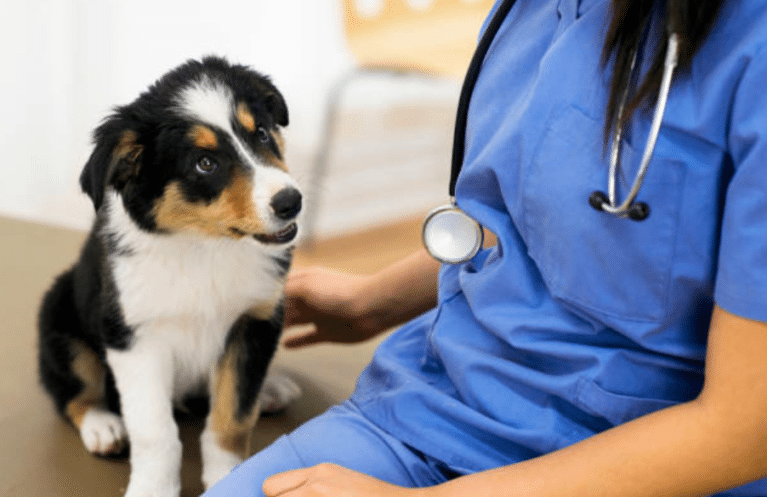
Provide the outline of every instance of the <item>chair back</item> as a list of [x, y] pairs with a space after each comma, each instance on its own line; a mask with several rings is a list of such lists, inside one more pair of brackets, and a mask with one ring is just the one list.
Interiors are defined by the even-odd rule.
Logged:
[[345, 33], [350, 50], [360, 65], [369, 68], [384, 68], [442, 76], [462, 77], [465, 73], [477, 42], [481, 25], [493, 5], [494, 0], [433, 0], [429, 1], [399, 0], [377, 0], [377, 7], [374, 12], [363, 12], [363, 0], [343, 0]]

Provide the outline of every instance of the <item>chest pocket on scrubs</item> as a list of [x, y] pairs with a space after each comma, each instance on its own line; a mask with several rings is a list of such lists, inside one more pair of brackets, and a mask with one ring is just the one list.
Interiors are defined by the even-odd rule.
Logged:
[[[637, 200], [647, 202], [651, 209], [650, 217], [640, 223], [593, 210], [588, 203], [588, 197], [594, 190], [606, 190], [608, 172], [607, 151], [603, 152], [601, 123], [572, 106], [554, 110], [532, 161], [523, 172], [523, 200], [524, 232], [529, 254], [537, 264], [544, 280], [554, 298], [589, 314], [595, 312], [621, 320], [657, 322], [666, 315], [681, 189], [682, 163], [655, 154]], [[640, 161], [643, 144], [638, 144], [638, 151], [624, 142], [623, 151], [624, 175], [630, 183]]]

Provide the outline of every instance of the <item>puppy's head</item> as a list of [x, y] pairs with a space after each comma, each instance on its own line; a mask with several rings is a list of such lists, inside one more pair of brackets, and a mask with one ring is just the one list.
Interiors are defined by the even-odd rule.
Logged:
[[95, 130], [95, 149], [80, 176], [81, 185], [99, 212], [107, 196], [121, 202], [133, 221], [143, 230], [166, 233], [189, 232], [234, 238], [251, 237], [265, 244], [283, 244], [294, 240], [297, 230], [295, 219], [301, 209], [301, 192], [285, 166], [280, 128], [288, 125], [288, 111], [283, 97], [267, 78], [244, 66], [233, 65], [220, 58], [209, 57], [199, 61], [190, 61], [167, 74], [131, 104], [119, 108]]

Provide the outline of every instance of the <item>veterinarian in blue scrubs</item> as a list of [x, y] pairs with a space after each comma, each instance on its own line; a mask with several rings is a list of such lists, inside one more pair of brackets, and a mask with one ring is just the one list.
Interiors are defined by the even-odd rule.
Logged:
[[[767, 495], [767, 447], [767, 49], [767, 6], [760, 0], [724, 0], [707, 37], [688, 66], [680, 68], [674, 78], [659, 138], [638, 198], [650, 206], [650, 216], [639, 222], [592, 209], [589, 194], [607, 187], [609, 161], [603, 133], [612, 66], [601, 62], [602, 49], [612, 13], [610, 0], [519, 0], [506, 16], [485, 57], [469, 108], [464, 164], [456, 189], [457, 204], [499, 238], [496, 246], [481, 251], [467, 263], [441, 266], [436, 307], [404, 324], [380, 346], [351, 398], [248, 460], [205, 495], [263, 495], [298, 496], [321, 495], [404, 495], [421, 486], [427, 495], [642, 495]], [[293, 346], [318, 342], [363, 340], [430, 303], [429, 286], [437, 266], [420, 253], [378, 274], [359, 278], [311, 268], [294, 274], [289, 284], [288, 321], [317, 321], [317, 331], [290, 341]], [[623, 130], [618, 188], [624, 196], [640, 162], [653, 114], [639, 107]], [[658, 40], [664, 40], [661, 2], [656, 2], [637, 57], [635, 75], [649, 71]]]

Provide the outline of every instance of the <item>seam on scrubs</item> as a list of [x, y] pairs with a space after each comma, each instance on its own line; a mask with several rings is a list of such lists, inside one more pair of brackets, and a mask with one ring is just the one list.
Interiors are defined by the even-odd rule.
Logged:
[[436, 313], [425, 335], [427, 348], [426, 353], [423, 359], [425, 366], [427, 362], [432, 362], [437, 359], [441, 362], [441, 357], [436, 353], [435, 334], [435, 328], [442, 315], [443, 307], [445, 305], [456, 299], [459, 295], [463, 294], [463, 290], [460, 289], [447, 298], [440, 302], [436, 309]]
[[[737, 296], [726, 291], [722, 290], [717, 290], [715, 294], [715, 300], [717, 305], [731, 313], [744, 318], [767, 323], [767, 309], [764, 305], [763, 299], [758, 300], [746, 298], [742, 295]], [[762, 312], [754, 311], [761, 308]]]
[[[406, 433], [396, 434], [385, 427], [380, 425], [373, 419], [367, 415], [363, 407], [353, 398], [347, 401], [359, 414], [362, 417], [383, 433], [396, 439], [401, 441], [403, 447], [410, 449], [417, 446], [419, 452], [427, 455], [436, 461], [440, 461], [441, 463], [457, 472], [461, 472], [466, 474], [490, 468], [478, 467], [475, 461], [472, 461], [462, 455], [455, 452], [451, 452], [445, 453], [445, 448], [438, 443], [430, 439], [421, 437], [416, 439], [408, 437]], [[364, 403], [373, 403], [374, 399], [365, 399]], [[431, 454], [440, 454], [445, 454], [439, 458]]]
[[[438, 464], [447, 467], [446, 463], [423, 453], [380, 426], [368, 417], [355, 401], [350, 399], [342, 404], [369, 425], [367, 430], [369, 434], [379, 439], [382, 445], [386, 446], [391, 455], [399, 464], [403, 473], [410, 481], [410, 486], [431, 486], [443, 483], [448, 480], [444, 473], [437, 468]], [[404, 459], [403, 453], [416, 459], [420, 462], [420, 470], [427, 474], [428, 481], [424, 481], [423, 473], [418, 476], [414, 471], [415, 465]]]
[[297, 449], [295, 445], [290, 437], [290, 433], [286, 435], [282, 435], [285, 439], [286, 444], [289, 446], [297, 460], [298, 460], [303, 468], [309, 467], [306, 462]]
[[603, 418], [614, 425], [618, 425], [647, 414], [680, 403], [674, 401], [633, 396], [611, 392], [601, 387], [595, 380], [584, 376], [577, 381], [576, 388], [576, 405], [589, 414]]

